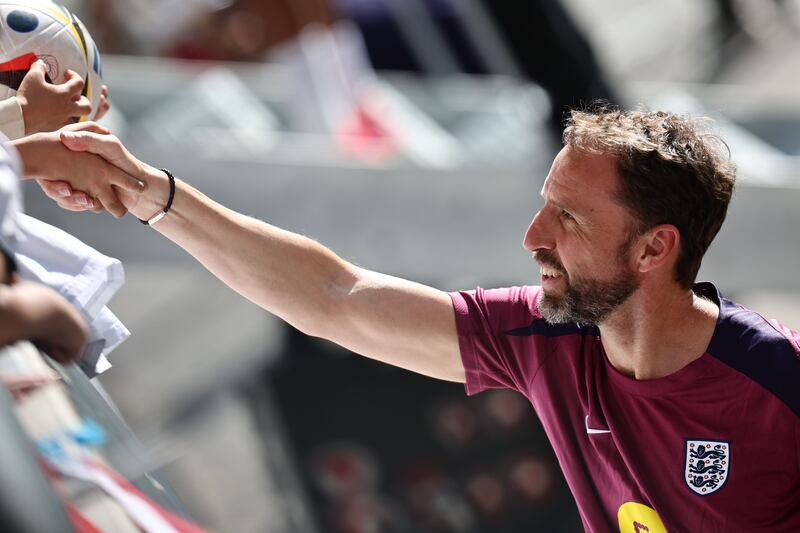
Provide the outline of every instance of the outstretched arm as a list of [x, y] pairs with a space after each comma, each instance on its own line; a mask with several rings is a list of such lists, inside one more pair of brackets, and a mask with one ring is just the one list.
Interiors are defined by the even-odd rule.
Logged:
[[[206, 268], [239, 293], [308, 334], [328, 339], [363, 355], [440, 379], [463, 382], [465, 378], [460, 356], [452, 302], [447, 294], [431, 287], [356, 267], [315, 241], [232, 211], [215, 202], [178, 179], [173, 205], [169, 213], [153, 227], [199, 260]], [[61, 139], [69, 149], [94, 152], [147, 185], [143, 193], [120, 193], [120, 198], [130, 212], [141, 219], [148, 219], [163, 208], [170, 192], [166, 175], [132, 157], [115, 137], [88, 132], [64, 132]]]

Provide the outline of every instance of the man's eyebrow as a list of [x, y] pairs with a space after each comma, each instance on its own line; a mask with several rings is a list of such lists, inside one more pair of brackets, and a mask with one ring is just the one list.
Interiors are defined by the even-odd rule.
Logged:
[[551, 198], [545, 198], [544, 186], [540, 191], [539, 195], [546, 202], [550, 203], [559, 209], [567, 212], [579, 218], [584, 214], [579, 210], [577, 210], [573, 207], [562, 203]]
[[586, 217], [584, 211], [575, 209], [560, 202], [551, 199], [549, 202], [561, 211], [568, 213], [579, 223], [584, 225], [588, 225], [591, 223], [589, 218]]
[[566, 211], [572, 213], [576, 210], [568, 206], [557, 201], [551, 200], [551, 203], [561, 210]]
[[[558, 201], [551, 199], [547, 200], [546, 198], [545, 200], [550, 202], [553, 205], [559, 209], [563, 211], [566, 211], [572, 214], [577, 214], [576, 210], [572, 207], [564, 204]], [[542, 197], [544, 198], [543, 194]]]

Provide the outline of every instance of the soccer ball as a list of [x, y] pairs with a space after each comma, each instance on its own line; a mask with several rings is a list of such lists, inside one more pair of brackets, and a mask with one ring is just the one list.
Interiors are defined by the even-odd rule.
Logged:
[[89, 99], [92, 105], [92, 113], [80, 120], [93, 120], [98, 108], [102, 83], [102, 72], [99, 53], [93, 40], [81, 21], [65, 7], [48, 0], [29, 0], [7, 1], [0, 0], [0, 99], [9, 98], [15, 94], [22, 80], [32, 64], [39, 58], [47, 64], [47, 80], [54, 83], [65, 82], [65, 71], [69, 69], [78, 73], [84, 80], [83, 95]]

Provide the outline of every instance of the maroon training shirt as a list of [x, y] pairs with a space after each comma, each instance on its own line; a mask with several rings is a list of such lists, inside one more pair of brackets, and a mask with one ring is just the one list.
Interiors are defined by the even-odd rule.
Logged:
[[638, 381], [617, 372], [606, 359], [598, 328], [574, 324], [548, 325], [536, 307], [540, 287], [520, 287], [452, 293], [468, 395], [490, 388], [513, 388], [527, 397], [535, 408], [554, 449], [576, 501], [587, 532], [621, 531], [626, 533], [800, 531], [800, 335], [721, 296], [712, 284], [697, 284], [694, 290], [720, 305], [720, 315], [707, 353], [677, 372], [660, 379]]

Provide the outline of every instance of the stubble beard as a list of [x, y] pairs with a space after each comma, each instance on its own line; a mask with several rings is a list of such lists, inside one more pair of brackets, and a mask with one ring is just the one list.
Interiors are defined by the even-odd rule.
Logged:
[[575, 322], [585, 324], [598, 325], [631, 296], [638, 288], [639, 284], [634, 274], [624, 268], [622, 261], [619, 262], [620, 270], [614, 278], [606, 281], [597, 279], [577, 278], [571, 280], [559, 262], [548, 253], [537, 252], [536, 260], [558, 269], [562, 274], [566, 290], [560, 295], [541, 291], [538, 298], [538, 308], [545, 320], [549, 323], [554, 324]]

